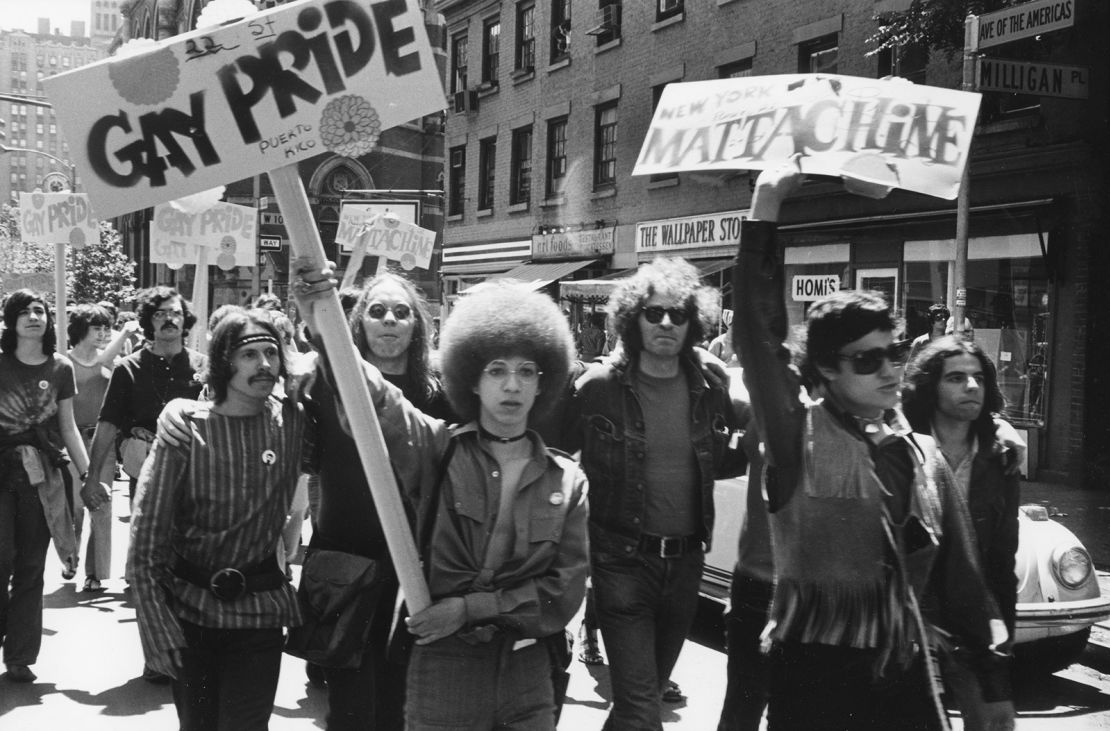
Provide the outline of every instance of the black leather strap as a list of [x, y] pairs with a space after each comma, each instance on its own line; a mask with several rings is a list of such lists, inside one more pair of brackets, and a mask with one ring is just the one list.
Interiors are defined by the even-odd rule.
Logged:
[[276, 556], [272, 556], [252, 566], [241, 568], [227, 568], [209, 569], [198, 566], [177, 555], [172, 568], [172, 573], [182, 579], [199, 587], [211, 591], [219, 600], [232, 601], [248, 594], [277, 589], [289, 580], [279, 567]]

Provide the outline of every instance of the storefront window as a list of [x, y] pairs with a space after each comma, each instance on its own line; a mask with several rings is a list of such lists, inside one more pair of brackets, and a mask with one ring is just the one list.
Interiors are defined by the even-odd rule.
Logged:
[[810, 303], [831, 292], [830, 281], [838, 280], [838, 288], [851, 286], [852, 282], [849, 273], [849, 244], [829, 244], [812, 246], [787, 247], [784, 253], [785, 275], [785, 300], [789, 325], [791, 329], [802, 324]]
[[[1049, 339], [1048, 333], [1050, 286], [1037, 235], [986, 237], [971, 240], [967, 273], [967, 300], [965, 312], [972, 326], [974, 339], [992, 358], [998, 368], [1000, 383], [1006, 402], [1005, 417], [1017, 427], [1038, 427], [1044, 425]], [[907, 242], [905, 270], [905, 309], [908, 334], [912, 336], [926, 331], [924, 314], [930, 305], [937, 302], [953, 305], [954, 293], [950, 287], [953, 260], [911, 261], [914, 246], [925, 242]]]

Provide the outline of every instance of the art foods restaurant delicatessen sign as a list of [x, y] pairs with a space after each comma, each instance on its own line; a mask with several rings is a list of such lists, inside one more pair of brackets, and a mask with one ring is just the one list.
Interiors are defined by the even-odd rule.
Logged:
[[711, 213], [685, 217], [643, 222], [636, 226], [636, 253], [639, 260], [646, 261], [657, 256], [688, 256], [695, 251], [708, 255], [733, 256], [739, 243], [741, 221], [750, 216], [750, 210]]
[[532, 260], [541, 260], [593, 258], [614, 253], [615, 245], [615, 227], [608, 227], [603, 229], [575, 231], [532, 236]]

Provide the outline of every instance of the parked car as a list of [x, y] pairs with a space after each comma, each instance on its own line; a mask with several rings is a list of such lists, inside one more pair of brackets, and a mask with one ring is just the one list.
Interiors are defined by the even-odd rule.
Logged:
[[[1092, 559], [1078, 538], [1064, 526], [1050, 518], [1050, 509], [1040, 505], [1024, 505], [1019, 512], [1019, 545], [1016, 556], [1018, 588], [1015, 635], [1015, 657], [1021, 671], [1054, 672], [1073, 663], [1083, 651], [1094, 623], [1110, 618], [1110, 599], [1101, 595]], [[704, 597], [723, 603], [727, 601], [730, 581], [736, 558], [737, 540], [746, 509], [747, 477], [718, 480], [715, 485], [716, 522], [711, 551], [707, 554], [700, 590]]]

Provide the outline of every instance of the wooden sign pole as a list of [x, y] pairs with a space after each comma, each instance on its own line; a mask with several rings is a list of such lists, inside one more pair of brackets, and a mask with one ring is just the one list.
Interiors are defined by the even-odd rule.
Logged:
[[209, 304], [208, 300], [209, 276], [208, 247], [199, 246], [195, 248], [197, 254], [193, 290], [192, 307], [197, 320], [190, 332], [191, 347], [201, 352], [207, 352], [207, 342], [205, 337], [209, 314]]
[[[430, 595], [419, 564], [419, 558], [393, 473], [382, 434], [363, 375], [360, 356], [355, 349], [337, 292], [333, 292], [329, 298], [315, 305], [315, 320], [326, 349], [338, 389], [363, 466], [405, 600], [411, 613], [415, 614], [430, 605]], [[325, 261], [325, 254], [296, 164], [275, 169], [269, 173], [289, 234], [294, 257], [307, 257], [321, 268]]]

